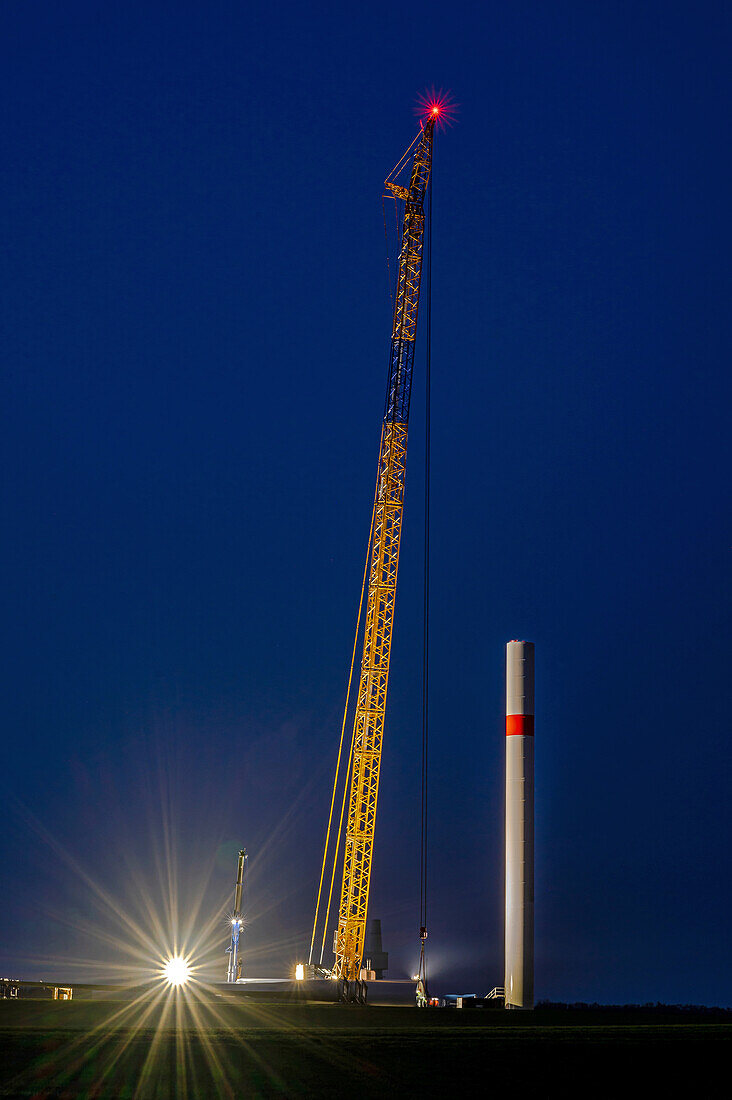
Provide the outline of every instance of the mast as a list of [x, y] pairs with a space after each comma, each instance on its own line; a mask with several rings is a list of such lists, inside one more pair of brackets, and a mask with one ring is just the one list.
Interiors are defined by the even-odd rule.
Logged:
[[248, 855], [246, 849], [241, 849], [238, 854], [237, 874], [234, 898], [234, 908], [231, 920], [231, 942], [227, 950], [229, 957], [227, 972], [227, 982], [231, 983], [236, 982], [240, 975], [241, 969], [241, 961], [238, 957], [239, 941], [243, 922], [241, 909], [244, 874]]

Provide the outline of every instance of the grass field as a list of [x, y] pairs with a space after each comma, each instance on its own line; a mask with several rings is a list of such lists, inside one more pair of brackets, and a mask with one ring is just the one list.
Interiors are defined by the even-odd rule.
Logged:
[[193, 1013], [180, 998], [151, 1007], [112, 1002], [0, 1001], [0, 1096], [44, 1098], [110, 1098], [307, 1097], [483, 1096], [495, 1092], [531, 1097], [678, 1095], [689, 1088], [700, 1098], [730, 1095], [726, 1082], [716, 1084], [714, 1066], [725, 1067], [731, 1054], [732, 1024], [690, 1017], [679, 1023], [658, 1018], [642, 1020], [578, 1012], [517, 1014], [494, 1012], [327, 1005], [248, 1005], [220, 1002], [199, 1006]]

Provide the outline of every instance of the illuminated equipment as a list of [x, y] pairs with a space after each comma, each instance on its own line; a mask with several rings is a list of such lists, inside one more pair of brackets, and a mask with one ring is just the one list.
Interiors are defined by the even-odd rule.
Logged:
[[190, 967], [187, 959], [180, 955], [176, 955], [167, 959], [163, 966], [163, 976], [169, 985], [177, 987], [185, 984], [189, 979], [191, 975]]
[[[431, 173], [434, 132], [438, 114], [430, 112], [420, 131], [384, 184], [403, 206], [386, 397], [367, 560], [368, 583], [359, 686], [339, 825], [332, 858], [332, 877], [323, 930], [324, 948], [346, 799], [348, 803], [338, 921], [334, 944], [335, 964], [331, 975], [341, 980], [343, 999], [365, 1000], [365, 986], [362, 971], [373, 846], [403, 512], [408, 422], [421, 281], [425, 222], [424, 204]], [[326, 869], [348, 706], [347, 696], [310, 948], [311, 964]], [[411, 156], [411, 168], [403, 186], [394, 181], [407, 167]], [[356, 634], [358, 640], [361, 614], [360, 608]]]
[[505, 888], [505, 1008], [534, 1008], [534, 865], [534, 642], [510, 641], [506, 648], [506, 811], [505, 841], [506, 845]]
[[244, 876], [248, 855], [246, 850], [242, 849], [238, 854], [237, 874], [235, 888], [233, 913], [231, 919], [231, 942], [227, 950], [229, 957], [227, 976], [227, 982], [232, 983], [236, 982], [241, 976], [242, 961], [239, 957], [239, 943], [243, 922], [241, 908]]

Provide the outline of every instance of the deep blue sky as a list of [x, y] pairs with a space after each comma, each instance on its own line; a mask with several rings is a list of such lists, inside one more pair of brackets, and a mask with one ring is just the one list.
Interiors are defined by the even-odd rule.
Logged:
[[[381, 204], [382, 181], [415, 132], [414, 97], [428, 85], [450, 88], [460, 105], [459, 124], [438, 137], [434, 185], [431, 946], [435, 984], [485, 990], [502, 980], [503, 643], [518, 636], [537, 644], [537, 997], [559, 999], [732, 1003], [729, 697], [728, 365], [730, 358], [730, 7], [722, 3], [314, 4], [6, 3], [2, 16], [3, 282], [3, 742], [1, 970], [31, 976], [59, 972], [69, 958], [101, 958], [100, 974], [120, 953], [81, 926], [102, 922], [93, 886], [110, 890], [110, 907], [136, 914], [175, 857], [183, 910], [197, 889], [209, 917], [228, 895], [236, 847], [250, 847], [248, 959], [261, 973], [291, 965], [308, 937], [368, 525], [388, 352], [389, 314]], [[424, 346], [418, 351], [403, 551], [370, 913], [381, 918], [394, 976], [412, 970], [417, 947]]]

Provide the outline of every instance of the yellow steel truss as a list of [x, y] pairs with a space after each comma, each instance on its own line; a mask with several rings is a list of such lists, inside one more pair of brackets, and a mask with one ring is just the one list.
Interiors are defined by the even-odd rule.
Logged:
[[[331, 974], [345, 981], [347, 995], [349, 982], [359, 980], [363, 957], [390, 658], [403, 513], [409, 407], [421, 279], [425, 217], [423, 204], [431, 169], [434, 120], [428, 120], [385, 183], [405, 203], [393, 321], [388, 385], [364, 582], [368, 573], [368, 589], [358, 694], [325, 913], [320, 961], [321, 968], [345, 810], [348, 806], [338, 925], [334, 944], [335, 964]], [[352, 676], [361, 618], [361, 602], [354, 645], [312, 933], [309, 960], [312, 964], [342, 760]], [[394, 183], [415, 147], [408, 188]]]
[[364, 946], [389, 670], [404, 499], [409, 399], [420, 293], [425, 215], [422, 205], [431, 169], [433, 125], [429, 122], [418, 141], [411, 169], [409, 189], [393, 187], [394, 193], [406, 199], [393, 321], [391, 365], [372, 522], [370, 568], [360, 678], [351, 747], [350, 786], [338, 926], [335, 941], [335, 976], [350, 981], [359, 979]]
[[379, 482], [374, 507], [372, 547], [360, 681], [354, 724], [350, 788], [339, 918], [335, 949], [336, 958], [335, 971], [338, 976], [351, 980], [359, 977], [364, 943], [387, 690], [403, 510], [407, 437], [407, 423], [385, 424], [379, 462]]

